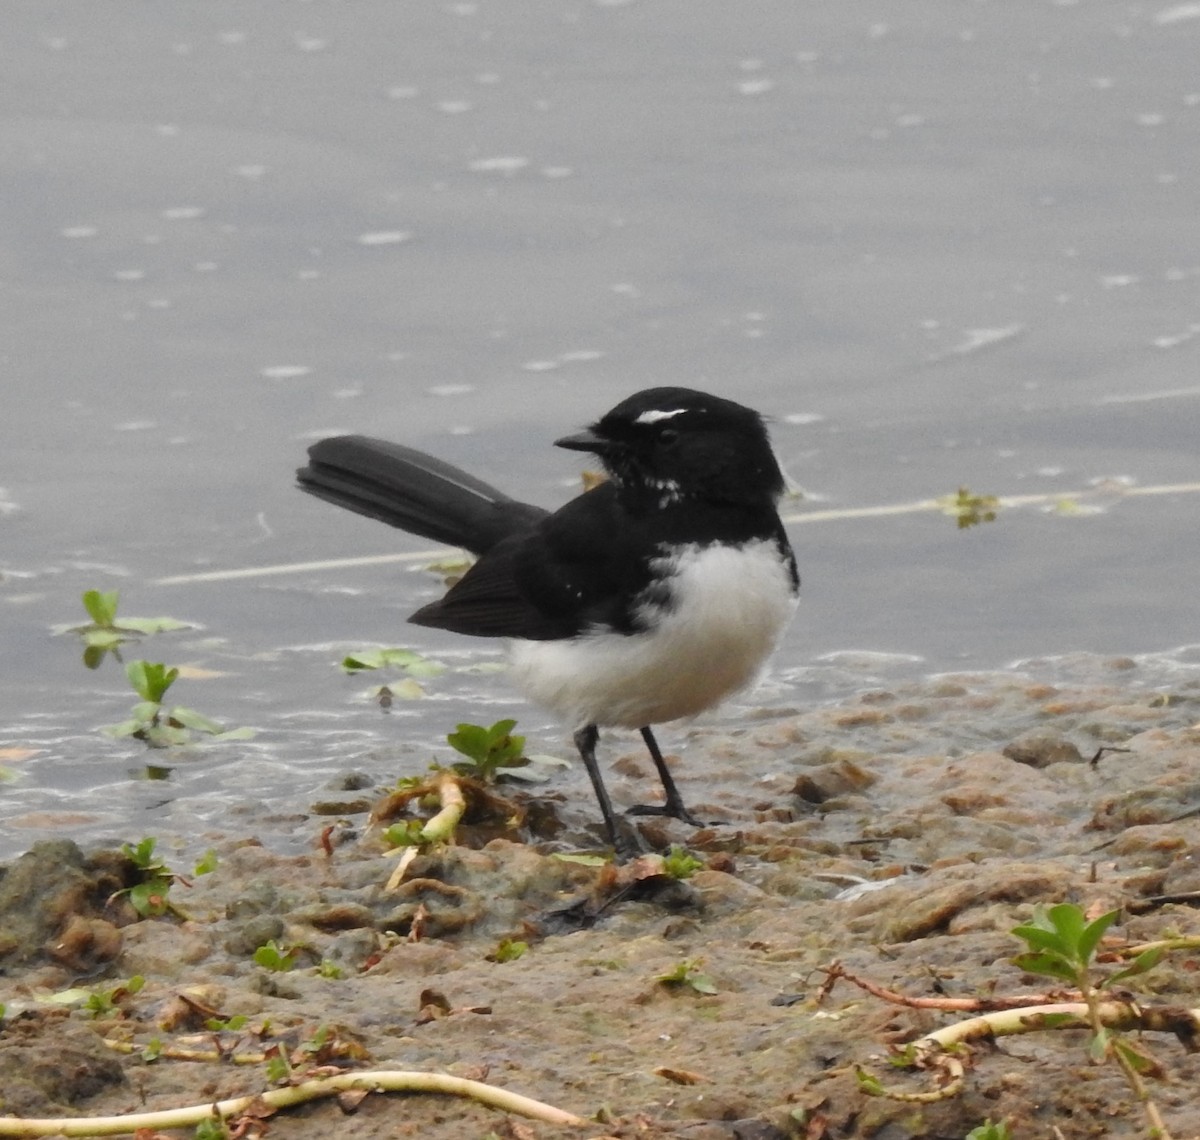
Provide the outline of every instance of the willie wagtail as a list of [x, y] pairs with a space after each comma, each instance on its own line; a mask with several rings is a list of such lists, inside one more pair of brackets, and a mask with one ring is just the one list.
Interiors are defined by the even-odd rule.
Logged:
[[443, 598], [414, 612], [410, 622], [464, 634], [508, 638], [512, 677], [530, 699], [557, 713], [572, 729], [614, 847], [624, 847], [595, 753], [601, 727], [639, 728], [666, 793], [663, 805], [630, 808], [633, 814], [665, 814], [693, 823], [661, 754], [650, 725], [696, 715], [754, 681], [792, 616], [799, 583], [795, 560], [775, 505], [785, 485], [760, 414], [735, 402], [685, 388], [665, 387], [642, 391], [621, 402], [584, 432], [557, 440], [556, 446], [595, 454], [609, 478], [554, 512], [516, 501], [459, 469], [408, 447], [362, 436], [333, 437], [314, 444], [297, 476], [303, 491], [428, 539], [466, 548], [479, 558]]

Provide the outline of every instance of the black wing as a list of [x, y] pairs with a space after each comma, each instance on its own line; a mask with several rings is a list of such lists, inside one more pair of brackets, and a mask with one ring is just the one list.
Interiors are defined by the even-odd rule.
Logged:
[[649, 581], [649, 564], [655, 545], [641, 542], [642, 528], [621, 509], [612, 484], [604, 484], [570, 502], [524, 534], [509, 537], [485, 554], [441, 600], [424, 607], [409, 618], [414, 623], [472, 635], [548, 640], [573, 636], [594, 623], [623, 628], [629, 624], [628, 603]]

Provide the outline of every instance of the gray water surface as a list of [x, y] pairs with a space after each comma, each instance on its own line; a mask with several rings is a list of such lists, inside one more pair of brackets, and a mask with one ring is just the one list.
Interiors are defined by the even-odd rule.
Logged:
[[[439, 587], [422, 571], [393, 565], [161, 585], [197, 573], [422, 549], [425, 545], [295, 492], [291, 475], [311, 439], [346, 429], [405, 439], [549, 506], [575, 493], [578, 463], [548, 443], [642, 386], [682, 383], [722, 392], [770, 414], [777, 448], [803, 497], [790, 514], [902, 504], [955, 492], [1050, 496], [965, 532], [936, 511], [794, 523], [804, 585], [802, 609], [777, 662], [783, 679], [842, 649], [896, 653], [917, 671], [1000, 668], [1015, 659], [1075, 652], [1144, 653], [1200, 641], [1196, 618], [1200, 294], [1200, 5], [1094, 2], [593, 2], [139, 4], [12, 5], [0, 49], [0, 307], [4, 316], [0, 432], [0, 746], [13, 779], [0, 786], [1, 850], [17, 850], [41, 831], [35, 811], [79, 810], [122, 833], [218, 818], [243, 799], [307, 796], [337, 770], [422, 768], [455, 720], [518, 715], [546, 751], [562, 750], [561, 732], [488, 673], [451, 672], [385, 718], [335, 666], [343, 650], [371, 643], [406, 644], [465, 667], [493, 659], [495, 649], [404, 626], [402, 617]], [[88, 673], [71, 638], [50, 636], [51, 624], [81, 619], [80, 592], [119, 587], [125, 613], [190, 618], [203, 630], [157, 637], [127, 652], [222, 674], [179, 681], [178, 699], [228, 723], [258, 726], [256, 742], [175, 756], [170, 781], [139, 781], [147, 751], [94, 730], [124, 717], [133, 699], [116, 661]], [[1192, 485], [1192, 490], [1130, 496], [1121, 489]]]

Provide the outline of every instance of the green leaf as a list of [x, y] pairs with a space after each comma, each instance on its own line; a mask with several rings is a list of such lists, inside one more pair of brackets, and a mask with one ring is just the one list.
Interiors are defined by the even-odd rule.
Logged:
[[445, 672], [446, 666], [439, 662], [429, 659], [414, 651], [400, 648], [363, 649], [348, 655], [342, 661], [342, 668], [349, 672], [387, 668], [397, 668], [415, 676], [432, 676]]
[[107, 651], [116, 647], [126, 640], [119, 632], [108, 628], [99, 628], [84, 631], [83, 636], [84, 643], [87, 648], [103, 650]]
[[219, 732], [212, 737], [212, 741], [218, 741], [222, 742], [247, 740], [252, 739], [257, 735], [257, 729], [246, 726]]
[[219, 734], [224, 730], [220, 724], [191, 709], [180, 706], [174, 706], [169, 713], [169, 720], [177, 727], [188, 728], [200, 732], [213, 735]]
[[1036, 975], [1058, 978], [1073, 983], [1077, 982], [1079, 970], [1059, 955], [1031, 953], [1018, 955], [1012, 959], [1014, 965], [1025, 972]]
[[1120, 980], [1146, 973], [1161, 961], [1165, 953], [1165, 949], [1161, 946], [1147, 950], [1136, 956], [1131, 963], [1108, 978], [1107, 984], [1111, 985]]
[[489, 955], [489, 959], [497, 963], [505, 963], [517, 960], [529, 950], [528, 942], [506, 938], [501, 940], [494, 951]]
[[95, 590], [88, 590], [81, 596], [86, 611], [96, 625], [102, 627], [110, 627], [114, 624], [119, 600], [119, 591], [103, 592]]
[[127, 663], [126, 673], [132, 687], [145, 701], [161, 703], [163, 697], [178, 676], [178, 668], [168, 668], [165, 664], [138, 660]]
[[1078, 948], [1081, 959], [1085, 962], [1090, 962], [1098, 945], [1106, 930], [1118, 919], [1120, 911], [1114, 910], [1102, 915], [1087, 925], [1080, 934], [1078, 940]]
[[144, 917], [159, 917], [171, 910], [168, 895], [172, 882], [171, 878], [153, 878], [134, 886], [129, 892], [130, 903], [137, 912]]
[[487, 759], [489, 739], [487, 730], [478, 725], [470, 724], [459, 724], [455, 732], [447, 735], [447, 742], [457, 751], [478, 763], [483, 763]]
[[1100, 1063], [1107, 1059], [1109, 1054], [1111, 1038], [1107, 1028], [1103, 1027], [1092, 1037], [1089, 1043], [1089, 1056], [1093, 1062]]
[[681, 880], [689, 878], [698, 870], [704, 866], [702, 861], [694, 857], [683, 847], [673, 844], [664, 858], [663, 867], [664, 873], [671, 878]]
[[128, 617], [120, 619], [117, 629], [148, 635], [163, 632], [168, 632], [196, 628], [193, 623], [167, 617], [144, 618], [140, 617]]
[[885, 1096], [885, 1088], [879, 1079], [856, 1066], [855, 1073], [859, 1091], [869, 1096]]
[[157, 840], [153, 837], [145, 837], [135, 846], [126, 843], [122, 845], [121, 850], [122, 854], [137, 867], [144, 870], [154, 865], [161, 865], [153, 858]]
[[269, 942], [257, 948], [254, 953], [253, 958], [256, 964], [273, 971], [281, 972], [291, 970], [295, 964], [296, 952], [294, 947], [283, 946], [271, 939]]
[[196, 876], [200, 876], [214, 872], [217, 869], [219, 862], [217, 854], [214, 849], [209, 848], [201, 858], [195, 863], [193, 872]]

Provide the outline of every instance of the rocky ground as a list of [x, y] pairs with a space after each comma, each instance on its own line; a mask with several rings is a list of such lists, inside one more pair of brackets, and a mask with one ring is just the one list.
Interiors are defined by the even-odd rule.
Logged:
[[[929, 1075], [906, 1073], [881, 1061], [888, 1048], [966, 1015], [894, 1005], [845, 982], [821, 991], [830, 962], [908, 995], [964, 997], [1046, 989], [1011, 963], [1021, 946], [1009, 932], [1039, 905], [1074, 901], [1094, 913], [1120, 908], [1112, 944], [1198, 934], [1200, 802], [1200, 681], [1185, 671], [1166, 677], [1119, 658], [1082, 684], [1064, 672], [950, 676], [880, 688], [803, 713], [764, 713], [741, 728], [694, 732], [679, 782], [694, 811], [722, 822], [698, 832], [675, 822], [643, 824], [651, 844], [683, 843], [704, 866], [680, 881], [651, 860], [617, 869], [561, 859], [588, 839], [572, 822], [590, 806], [537, 792], [521, 828], [464, 824], [455, 845], [419, 854], [398, 884], [362, 809], [372, 792], [345, 791], [342, 818], [313, 815], [309, 854], [273, 852], [269, 833], [202, 836], [218, 854], [217, 869], [170, 889], [177, 912], [140, 918], [123, 892], [144, 877], [119, 851], [82, 851], [68, 838], [36, 845], [0, 875], [0, 1113], [26, 1116], [103, 1115], [202, 1103], [272, 1087], [266, 1061], [235, 1063], [242, 1054], [288, 1054], [297, 1077], [316, 1066], [449, 1072], [513, 1090], [587, 1118], [573, 1127], [522, 1120], [460, 1097], [373, 1095], [355, 1104], [326, 1099], [242, 1125], [278, 1137], [638, 1137], [962, 1137], [986, 1119], [1007, 1121], [1014, 1136], [1144, 1136], [1145, 1119], [1116, 1067], [1089, 1062], [1083, 1032], [1057, 1030], [975, 1047], [962, 1093], [930, 1104], [883, 1099], [860, 1091], [856, 1065], [911, 1093], [933, 1088]], [[1147, 1034], [1139, 1041], [1163, 1066], [1149, 1088], [1175, 1137], [1200, 1135], [1200, 1061], [1171, 1035]], [[1131, 985], [1144, 1005], [1198, 1006], [1200, 950], [1180, 949]], [[254, 950], [270, 942], [296, 953], [290, 970], [256, 964]], [[633, 750], [616, 764], [617, 781], [644, 777], [648, 765]], [[714, 775], [711, 798], [690, 767]], [[528, 944], [521, 956], [504, 961], [512, 942]], [[146, 982], [135, 994], [121, 990], [136, 975]], [[235, 1027], [205, 1030], [214, 1017]]]

